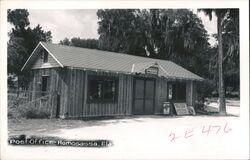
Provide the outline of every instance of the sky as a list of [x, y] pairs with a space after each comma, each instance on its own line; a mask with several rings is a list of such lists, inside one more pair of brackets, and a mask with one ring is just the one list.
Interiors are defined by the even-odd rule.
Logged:
[[97, 39], [99, 36], [97, 31], [98, 27], [98, 21], [96, 13], [98, 11], [94, 9], [85, 9], [79, 10], [75, 9], [73, 10], [28, 10], [30, 14], [29, 16], [30, 24], [32, 28], [39, 24], [40, 24], [45, 31], [51, 31], [53, 39], [52, 39], [54, 43], [58, 43], [59, 41], [64, 39], [65, 37], [69, 38], [69, 39], [73, 37], [88, 38], [93, 38]]
[[[45, 31], [51, 31], [53, 39], [52, 38], [53, 43], [57, 43], [62, 40], [66, 37], [70, 39], [73, 37], [88, 38], [93, 38], [97, 39], [99, 37], [98, 32], [98, 19], [96, 13], [98, 9], [86, 9], [76, 10], [78, 9], [70, 10], [47, 10], [37, 9], [35, 10], [28, 10], [30, 14], [29, 17], [31, 29], [39, 24], [40, 24]], [[204, 13], [195, 11], [192, 12], [196, 13], [201, 18], [206, 30], [207, 30], [209, 35], [217, 32], [216, 25], [217, 20], [215, 15], [211, 22], [208, 17]], [[210, 36], [210, 40], [209, 41], [211, 45], [214, 45], [216, 42], [214, 38]]]

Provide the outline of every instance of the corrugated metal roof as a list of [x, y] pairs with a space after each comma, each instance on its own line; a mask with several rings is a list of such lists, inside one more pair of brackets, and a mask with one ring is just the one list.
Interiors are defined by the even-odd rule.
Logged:
[[74, 67], [105, 70], [117, 72], [123, 72], [132, 73], [133, 67], [135, 68], [134, 72], [139, 68], [143, 66], [146, 67], [151, 64], [158, 63], [159, 67], [159, 76], [163, 76], [168, 77], [184, 79], [202, 80], [204, 79], [174, 63], [170, 61], [164, 60], [155, 59], [144, 57], [135, 56], [126, 54], [112, 52], [104, 51], [93, 49], [89, 49], [77, 47], [68, 46], [56, 44], [41, 42], [42, 46], [44, 46], [63, 66]]

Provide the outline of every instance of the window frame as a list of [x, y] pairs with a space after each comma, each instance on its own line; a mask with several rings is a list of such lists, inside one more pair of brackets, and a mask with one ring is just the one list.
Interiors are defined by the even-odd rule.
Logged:
[[[87, 104], [96, 103], [102, 104], [109, 103], [118, 103], [118, 95], [119, 91], [118, 93], [119, 87], [119, 77], [115, 76], [110, 76], [94, 75], [88, 75], [87, 84], [88, 84], [87, 87]], [[92, 100], [90, 98], [90, 86], [91, 80], [100, 80], [102, 81], [101, 90], [101, 97], [100, 99], [96, 99]], [[115, 89], [114, 100], [110, 99], [104, 99], [104, 93], [106, 93], [102, 90], [104, 90], [104, 85], [103, 85], [105, 80], [109, 80], [110, 82], [110, 80], [114, 81], [115, 85]]]
[[[186, 88], [187, 90], [186, 86], [187, 88], [186, 82], [168, 82], [167, 89], [167, 99], [168, 101], [179, 102], [186, 102], [187, 97]], [[181, 99], [179, 95], [180, 95], [179, 92], [180, 91], [179, 88], [180, 86], [184, 85], [185, 90], [184, 91], [185, 95], [184, 99]], [[169, 99], [169, 90], [171, 84], [172, 86], [172, 99]]]
[[43, 63], [48, 63], [48, 58], [49, 56], [47, 51], [43, 50], [42, 53], [43, 59]]
[[[50, 76], [48, 75], [42, 75], [41, 78], [41, 92], [43, 96], [47, 94], [46, 93], [50, 92], [49, 91], [49, 84]], [[45, 91], [43, 90], [44, 86], [44, 84], [46, 85], [45, 89], [47, 89]], [[45, 78], [46, 79], [46, 83], [44, 83]]]

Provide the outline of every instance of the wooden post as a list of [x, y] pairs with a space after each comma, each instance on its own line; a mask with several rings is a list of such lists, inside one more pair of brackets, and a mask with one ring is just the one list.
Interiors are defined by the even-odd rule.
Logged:
[[56, 118], [59, 118], [60, 116], [59, 117], [60, 113], [60, 96], [57, 92], [56, 95], [56, 102], [57, 100], [56, 107]]
[[191, 100], [190, 103], [191, 101], [191, 106], [193, 106], [193, 81], [191, 81], [191, 92], [190, 96], [191, 94], [190, 98], [191, 96]]

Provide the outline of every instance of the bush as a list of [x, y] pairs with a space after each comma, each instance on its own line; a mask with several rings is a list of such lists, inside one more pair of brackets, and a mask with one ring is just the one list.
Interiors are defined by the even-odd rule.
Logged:
[[48, 118], [50, 117], [50, 113], [49, 112], [45, 110], [40, 108], [41, 109], [37, 108], [33, 107], [34, 106], [31, 106], [23, 108], [21, 115], [23, 117], [28, 119], [37, 118]]
[[29, 119], [36, 118], [49, 118], [50, 117], [50, 113], [44, 110], [37, 110], [39, 109], [32, 107], [34, 108], [30, 108], [26, 111], [25, 116], [25, 118]]
[[199, 83], [198, 82], [197, 89], [197, 94], [199, 95], [198, 99], [203, 99], [207, 97], [211, 97], [214, 96], [213, 93], [214, 95], [213, 91], [217, 91], [216, 84], [216, 82], [211, 80], [205, 79], [203, 82]]
[[40, 118], [50, 118], [50, 112], [46, 110], [41, 107], [39, 108], [40, 107], [36, 107], [29, 105], [25, 106], [21, 106], [9, 107], [8, 110], [8, 118], [14, 119], [27, 118], [25, 119]]
[[194, 108], [196, 112], [204, 111], [205, 105], [204, 106], [204, 101], [200, 100], [201, 101], [196, 101], [195, 104]]
[[42, 106], [41, 107], [40, 99], [36, 100], [31, 103], [30, 102], [30, 96], [31, 96], [30, 92], [26, 91], [23, 91], [11, 90], [9, 91], [8, 92], [8, 118], [12, 119], [29, 118], [49, 118], [50, 116], [50, 112], [45, 108], [49, 108], [46, 105], [46, 102], [45, 104], [41, 103], [46, 106]]

